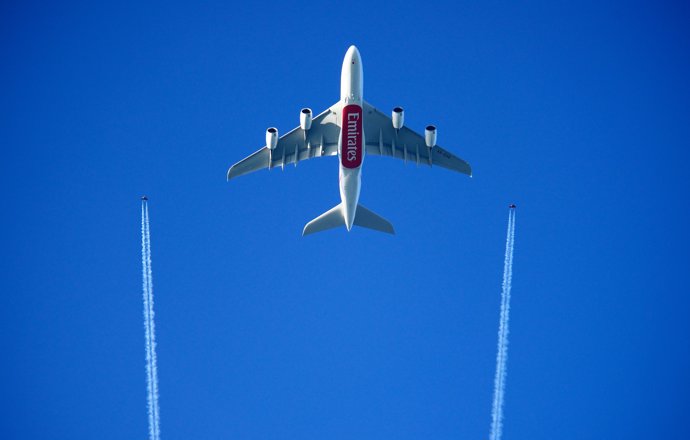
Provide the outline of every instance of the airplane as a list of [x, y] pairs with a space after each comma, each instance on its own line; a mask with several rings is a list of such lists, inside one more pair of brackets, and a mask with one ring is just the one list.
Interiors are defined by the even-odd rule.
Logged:
[[511, 209], [515, 209], [516, 207], [516, 205], [514, 204], [510, 204], [509, 207]]
[[148, 201], [148, 197], [145, 195], [141, 197], [141, 200], [144, 201]]
[[404, 111], [402, 107], [395, 107], [390, 118], [363, 99], [363, 73], [362, 60], [358, 49], [353, 45], [347, 50], [342, 64], [340, 97], [339, 101], [315, 117], [310, 108], [303, 108], [300, 113], [300, 126], [279, 137], [278, 129], [270, 126], [266, 132], [266, 146], [230, 167], [227, 173], [228, 180], [265, 168], [271, 169], [279, 166], [284, 169], [284, 165], [318, 157], [339, 155], [339, 184], [341, 203], [307, 223], [303, 230], [303, 236], [342, 226], [350, 231], [354, 225], [394, 235], [394, 228], [390, 222], [359, 203], [363, 160], [367, 154], [387, 156], [430, 166], [435, 165], [471, 176], [472, 172], [469, 164], [436, 144], [437, 130], [434, 125], [427, 125], [423, 136], [404, 126]]

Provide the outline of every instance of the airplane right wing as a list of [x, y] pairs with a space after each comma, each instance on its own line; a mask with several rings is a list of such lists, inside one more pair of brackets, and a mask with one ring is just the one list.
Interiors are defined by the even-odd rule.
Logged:
[[363, 110], [365, 114], [363, 119], [367, 154], [393, 157], [416, 163], [431, 166], [436, 165], [471, 176], [472, 172], [470, 164], [437, 145], [432, 148], [426, 147], [425, 137], [404, 126], [397, 131], [393, 126], [391, 118], [384, 114], [368, 103], [364, 101]]
[[273, 168], [279, 166], [283, 169], [286, 164], [292, 163], [296, 166], [299, 161], [320, 157], [337, 155], [338, 140], [340, 132], [336, 117], [343, 104], [338, 102], [314, 118], [310, 129], [305, 132], [299, 126], [279, 138], [276, 148], [272, 150], [265, 146], [251, 155], [232, 166], [228, 171], [227, 180], [265, 168]]

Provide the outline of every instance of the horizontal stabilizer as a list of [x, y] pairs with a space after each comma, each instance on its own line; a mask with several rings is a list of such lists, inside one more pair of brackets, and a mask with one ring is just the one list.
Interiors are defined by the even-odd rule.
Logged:
[[345, 225], [344, 217], [342, 211], [342, 204], [339, 204], [311, 221], [306, 225], [303, 231], [303, 236]]
[[354, 225], [391, 234], [395, 234], [393, 226], [389, 221], [359, 204], [358, 204], [354, 221]]

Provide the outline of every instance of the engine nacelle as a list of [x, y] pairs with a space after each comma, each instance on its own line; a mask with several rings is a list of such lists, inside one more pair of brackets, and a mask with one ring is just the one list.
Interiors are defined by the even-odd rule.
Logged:
[[266, 146], [271, 150], [275, 149], [277, 145], [278, 141], [278, 132], [277, 128], [273, 127], [271, 127], [266, 130]]
[[312, 120], [312, 110], [309, 108], [303, 108], [300, 113], [300, 126], [303, 130], [307, 131], [311, 128]]
[[437, 130], [435, 126], [433, 125], [428, 125], [425, 130], [425, 142], [427, 146], [427, 147], [432, 148], [436, 145], [437, 135]]
[[403, 127], [404, 123], [404, 111], [402, 107], [395, 107], [392, 112], [392, 121], [393, 127], [397, 130], [401, 129]]

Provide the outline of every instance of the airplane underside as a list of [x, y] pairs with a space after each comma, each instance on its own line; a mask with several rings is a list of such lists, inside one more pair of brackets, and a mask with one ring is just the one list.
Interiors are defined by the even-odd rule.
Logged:
[[356, 47], [351, 45], [344, 58], [341, 73], [341, 86], [340, 101], [312, 119], [312, 110], [306, 107], [300, 111], [300, 126], [280, 137], [276, 127], [269, 127], [266, 132], [266, 146], [231, 167], [227, 174], [228, 180], [264, 168], [283, 167], [287, 164], [315, 158], [337, 155], [339, 159], [339, 186], [341, 203], [312, 220], [303, 228], [303, 236], [342, 226], [350, 231], [353, 225], [391, 234], [395, 233], [392, 225], [389, 221], [359, 204], [362, 166], [366, 155], [378, 155], [396, 158], [419, 165], [438, 166], [472, 176], [469, 164], [436, 144], [436, 127], [432, 125], [427, 126], [423, 136], [404, 126], [404, 112], [402, 107], [395, 107], [390, 118], [363, 100], [363, 73], [361, 57]]

